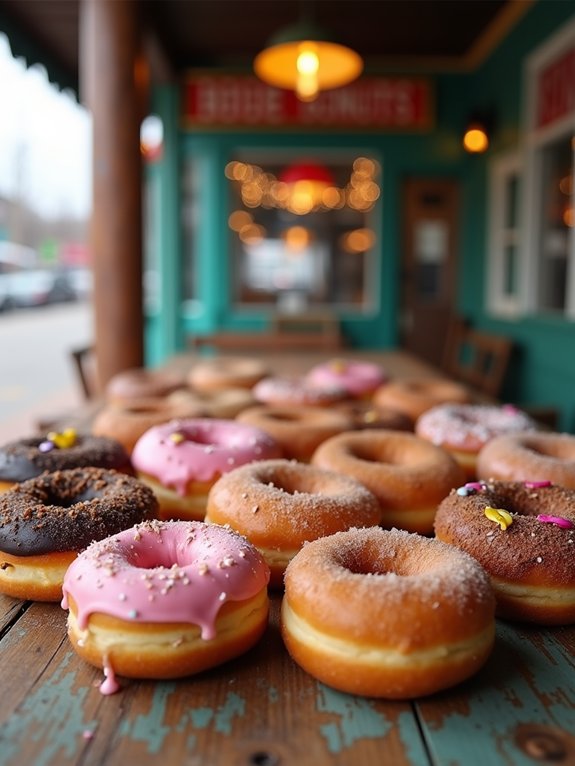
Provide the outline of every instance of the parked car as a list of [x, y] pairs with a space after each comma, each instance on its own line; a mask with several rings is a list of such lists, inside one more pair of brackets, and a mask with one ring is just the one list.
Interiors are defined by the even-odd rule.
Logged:
[[76, 294], [65, 273], [43, 269], [30, 269], [0, 274], [0, 309], [4, 310], [16, 308], [24, 308], [45, 305], [52, 303], [76, 300]]

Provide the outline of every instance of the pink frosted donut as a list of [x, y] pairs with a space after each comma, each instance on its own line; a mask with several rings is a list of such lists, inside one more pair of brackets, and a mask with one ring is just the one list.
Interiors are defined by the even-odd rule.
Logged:
[[416, 422], [415, 433], [450, 452], [464, 469], [468, 478], [476, 478], [478, 453], [490, 440], [500, 435], [537, 429], [537, 424], [529, 415], [511, 405], [496, 406], [488, 405], [442, 404], [431, 408], [422, 414]]
[[321, 387], [312, 385], [302, 377], [267, 377], [258, 382], [253, 388], [252, 392], [256, 400], [260, 403], [278, 405], [300, 405], [321, 406], [326, 407], [349, 398], [347, 392], [341, 385], [326, 385]]
[[170, 678], [188, 675], [221, 663], [246, 651], [260, 638], [267, 624], [269, 569], [258, 551], [242, 536], [224, 527], [196, 522], [169, 522], [149, 521], [90, 545], [69, 567], [64, 580], [62, 607], [68, 610], [68, 634], [77, 653], [93, 665], [104, 668], [107, 678], [107, 693], [112, 691], [114, 673], [137, 678]]
[[208, 490], [221, 475], [236, 467], [253, 461], [281, 457], [281, 448], [271, 436], [259, 428], [231, 420], [200, 418], [199, 419], [177, 420], [150, 428], [137, 441], [132, 453], [132, 464], [139, 478], [153, 488], [159, 502], [161, 518], [176, 518], [204, 520]]
[[350, 396], [357, 398], [368, 397], [380, 386], [387, 382], [388, 376], [380, 365], [366, 361], [353, 361], [342, 359], [334, 359], [328, 362], [318, 365], [312, 368], [305, 377], [306, 382], [313, 386], [334, 386], [344, 388]]

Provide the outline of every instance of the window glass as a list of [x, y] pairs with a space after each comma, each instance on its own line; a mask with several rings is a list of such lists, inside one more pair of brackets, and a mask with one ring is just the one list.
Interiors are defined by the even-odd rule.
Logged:
[[241, 305], [268, 305], [284, 309], [296, 309], [326, 305], [352, 308], [362, 311], [373, 308], [375, 252], [378, 244], [372, 218], [380, 196], [380, 166], [373, 158], [348, 155], [322, 157], [316, 153], [313, 160], [288, 158], [284, 162], [255, 152], [239, 156], [228, 163], [225, 172], [229, 182], [230, 210], [228, 220], [231, 248], [234, 303]]

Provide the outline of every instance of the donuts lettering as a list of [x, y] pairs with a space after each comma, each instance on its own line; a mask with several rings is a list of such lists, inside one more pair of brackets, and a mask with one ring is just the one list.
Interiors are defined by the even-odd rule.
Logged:
[[281, 611], [281, 632], [289, 654], [305, 671], [329, 686], [353, 694], [394, 699], [407, 699], [434, 693], [463, 681], [479, 670], [491, 652], [495, 631], [494, 610], [495, 602], [488, 576], [472, 557], [452, 546], [400, 530], [387, 531], [374, 527], [337, 533], [309, 543], [289, 563], [285, 576], [285, 591]]

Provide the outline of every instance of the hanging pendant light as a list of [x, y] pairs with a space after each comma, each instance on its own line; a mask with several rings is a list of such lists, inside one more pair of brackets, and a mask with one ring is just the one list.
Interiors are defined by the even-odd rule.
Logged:
[[359, 54], [349, 48], [334, 41], [332, 35], [306, 22], [303, 22], [281, 31], [271, 39], [267, 47], [258, 54], [254, 61], [254, 69], [257, 76], [269, 85], [295, 91], [298, 98], [303, 101], [313, 101], [321, 90], [333, 89], [350, 83], [360, 75], [363, 69], [363, 62]]

